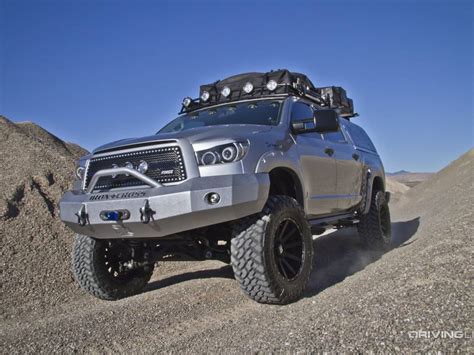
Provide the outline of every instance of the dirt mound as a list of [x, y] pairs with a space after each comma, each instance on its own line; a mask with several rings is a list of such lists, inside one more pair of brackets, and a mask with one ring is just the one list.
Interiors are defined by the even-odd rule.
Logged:
[[410, 189], [407, 185], [401, 183], [395, 180], [389, 176], [387, 176], [386, 179], [386, 190], [391, 193], [391, 204], [392, 204], [399, 200], [401, 196], [402, 195]]
[[401, 172], [392, 173], [388, 173], [387, 176], [394, 180], [411, 187], [415, 186], [430, 178], [433, 174], [434, 173], [413, 172], [403, 171], [399, 171]]
[[72, 286], [72, 278], [64, 266], [68, 264], [73, 234], [63, 226], [58, 217], [58, 202], [63, 192], [70, 187], [76, 159], [87, 152], [78, 146], [68, 144], [33, 123], [23, 123], [15, 124], [4, 117], [0, 116], [0, 143], [2, 172], [0, 176], [0, 219], [2, 271], [0, 283], [2, 287], [2, 313], [8, 313], [14, 308], [21, 308], [25, 299], [51, 304], [64, 300]]

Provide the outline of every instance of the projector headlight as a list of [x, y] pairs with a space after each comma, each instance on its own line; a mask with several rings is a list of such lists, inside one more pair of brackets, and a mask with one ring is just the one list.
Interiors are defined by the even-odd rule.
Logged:
[[84, 179], [85, 171], [85, 167], [83, 166], [77, 165], [75, 171], [75, 176], [77, 179], [82, 181]]
[[73, 172], [73, 174], [75, 182], [83, 182], [86, 177], [88, 163], [90, 156], [88, 155], [82, 157], [75, 162], [75, 166]]
[[238, 161], [242, 159], [246, 154], [248, 150], [249, 146], [249, 141], [244, 141], [242, 142], [236, 142], [228, 144], [222, 145], [217, 146], [210, 149], [205, 150], [196, 152], [197, 161], [199, 165], [214, 165], [224, 163], [229, 163]]

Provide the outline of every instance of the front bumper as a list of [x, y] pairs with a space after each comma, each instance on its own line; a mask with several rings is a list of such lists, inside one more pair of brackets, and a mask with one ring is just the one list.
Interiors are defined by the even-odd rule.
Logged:
[[[270, 185], [268, 174], [240, 174], [192, 178], [178, 185], [165, 186], [95, 193], [89, 193], [70, 191], [65, 194], [59, 203], [61, 220], [75, 232], [101, 239], [124, 238], [152, 238], [161, 237], [206, 226], [238, 219], [261, 211], [267, 199]], [[130, 212], [129, 219], [121, 221], [104, 221], [101, 217], [101, 212], [111, 210], [126, 210]], [[147, 202], [153, 213], [153, 219], [146, 224], [142, 222], [140, 210]], [[215, 206], [208, 203], [204, 197], [210, 192], [219, 193], [220, 200]], [[84, 226], [78, 223], [78, 214], [81, 210], [87, 214], [87, 221]]]

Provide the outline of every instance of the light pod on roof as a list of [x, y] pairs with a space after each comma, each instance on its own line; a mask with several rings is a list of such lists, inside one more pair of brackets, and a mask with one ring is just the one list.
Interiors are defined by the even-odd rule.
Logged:
[[229, 87], [227, 86], [226, 86], [222, 89], [221, 93], [223, 96], [227, 98], [230, 95], [231, 91]]
[[189, 97], [185, 97], [187, 98], [184, 98], [182, 103], [184, 107], [189, 107], [192, 101], [193, 100]]
[[201, 99], [201, 101], [205, 102], [209, 100], [210, 96], [209, 92], [207, 91], [203, 91], [200, 97]]
[[244, 92], [248, 94], [252, 92], [253, 90], [253, 84], [251, 82], [247, 82], [244, 86], [243, 88]]
[[277, 87], [277, 82], [275, 80], [272, 80], [268, 81], [268, 82], [266, 86], [269, 91], [274, 91]]

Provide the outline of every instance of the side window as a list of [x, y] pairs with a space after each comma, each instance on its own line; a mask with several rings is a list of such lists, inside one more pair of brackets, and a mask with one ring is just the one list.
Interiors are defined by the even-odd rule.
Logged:
[[362, 128], [352, 123], [348, 123], [347, 125], [348, 129], [348, 132], [354, 143], [357, 147], [369, 150], [370, 151], [376, 152], [376, 148], [367, 134]]
[[291, 122], [299, 121], [313, 117], [313, 111], [311, 107], [307, 104], [301, 102], [297, 102], [293, 104], [291, 114]]
[[325, 133], [323, 134], [324, 140], [326, 140], [331, 142], [340, 143], [347, 143], [347, 142], [343, 134], [340, 129], [336, 132]]

